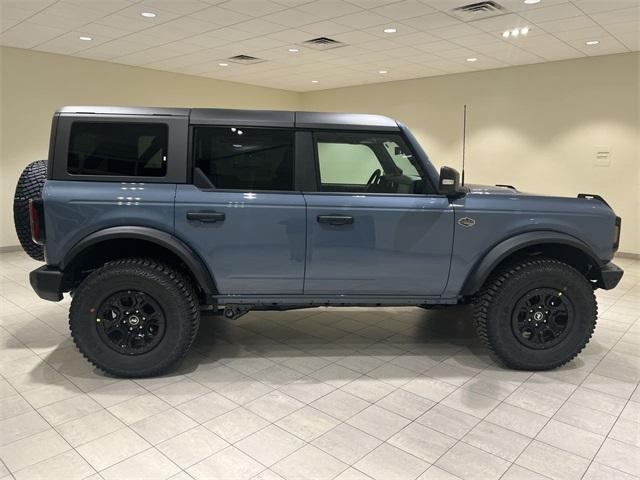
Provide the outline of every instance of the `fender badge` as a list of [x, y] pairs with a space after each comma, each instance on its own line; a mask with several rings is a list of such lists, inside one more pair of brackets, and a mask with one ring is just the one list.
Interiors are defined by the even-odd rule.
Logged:
[[463, 217], [458, 220], [458, 224], [465, 227], [471, 227], [475, 225], [476, 223], [477, 222], [473, 219], [468, 217]]

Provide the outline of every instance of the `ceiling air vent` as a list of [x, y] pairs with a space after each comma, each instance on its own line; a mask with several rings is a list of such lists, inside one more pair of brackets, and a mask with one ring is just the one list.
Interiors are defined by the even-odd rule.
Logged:
[[247, 55], [237, 55], [227, 59], [231, 62], [239, 64], [244, 64], [244, 65], [260, 63], [265, 61], [266, 60], [262, 59]]
[[451, 11], [452, 15], [465, 22], [484, 19], [505, 14], [507, 10], [496, 2], [491, 0], [478, 2], [455, 8]]
[[342, 47], [347, 45], [343, 43], [326, 37], [319, 37], [303, 42], [302, 45], [304, 46], [318, 50], [327, 50]]

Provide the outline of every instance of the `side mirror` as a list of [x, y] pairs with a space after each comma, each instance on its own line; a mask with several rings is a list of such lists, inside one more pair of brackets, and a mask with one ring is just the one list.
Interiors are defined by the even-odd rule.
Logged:
[[460, 184], [460, 173], [454, 168], [443, 166], [440, 171], [440, 176], [438, 189], [440, 194], [448, 196], [455, 196], [463, 194], [466, 190]]

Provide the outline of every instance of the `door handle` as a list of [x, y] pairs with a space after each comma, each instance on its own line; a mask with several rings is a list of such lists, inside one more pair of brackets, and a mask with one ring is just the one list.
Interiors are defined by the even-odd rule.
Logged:
[[225, 220], [225, 213], [215, 212], [199, 211], [201, 212], [187, 212], [186, 216], [188, 220], [192, 220], [207, 223], [221, 222]]
[[324, 223], [332, 225], [344, 225], [353, 224], [354, 220], [352, 216], [344, 215], [319, 215], [317, 218], [318, 223]]

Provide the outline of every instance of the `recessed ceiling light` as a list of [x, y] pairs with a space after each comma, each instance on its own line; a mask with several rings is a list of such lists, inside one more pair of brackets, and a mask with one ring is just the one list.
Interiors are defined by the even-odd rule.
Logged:
[[92, 37], [86, 36], [80, 36], [79, 39], [83, 41], [91, 41], [93, 40]]
[[526, 27], [517, 28], [506, 30], [502, 33], [502, 37], [505, 38], [512, 37], [516, 38], [521, 35], [526, 36], [530, 31], [530, 27], [526, 26]]
[[540, 3], [541, 0], [524, 0], [524, 3], [528, 5], [532, 5], [535, 4]]
[[385, 33], [396, 33], [397, 31], [397, 29], [392, 27], [388, 28], [386, 28], [382, 31]]
[[151, 12], [142, 12], [140, 15], [147, 18], [155, 18], [157, 15], [155, 13]]
[[389, 72], [386, 70], [379, 70], [379, 72], [377, 73], [382, 74], [386, 74]]
[[289, 48], [288, 51], [292, 53], [298, 53], [299, 51], [299, 49], [297, 48]]
[[317, 80], [311, 80], [311, 84], [312, 83], [316, 84], [320, 82]]
[[600, 43], [598, 40], [593, 40], [585, 42], [585, 44], [590, 46], [597, 45]]
[[467, 62], [476, 62], [478, 59], [475, 57], [471, 57], [466, 59]]
[[230, 65], [228, 63], [224, 63], [224, 62], [222, 63], [217, 64], [222, 67], [226, 67]]

